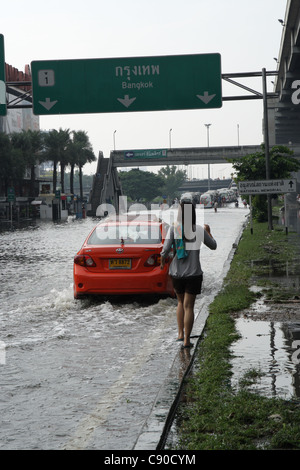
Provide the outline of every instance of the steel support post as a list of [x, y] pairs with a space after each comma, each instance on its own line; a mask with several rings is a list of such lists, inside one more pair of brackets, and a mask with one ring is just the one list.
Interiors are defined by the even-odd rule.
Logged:
[[[263, 104], [264, 126], [264, 140], [265, 152], [266, 174], [266, 180], [270, 179], [270, 165], [269, 142], [269, 137], [268, 118], [268, 114], [267, 91], [266, 74], [266, 70], [264, 67], [262, 70], [263, 100]], [[268, 222], [268, 226], [269, 230], [273, 230], [272, 217], [271, 195], [267, 195]]]

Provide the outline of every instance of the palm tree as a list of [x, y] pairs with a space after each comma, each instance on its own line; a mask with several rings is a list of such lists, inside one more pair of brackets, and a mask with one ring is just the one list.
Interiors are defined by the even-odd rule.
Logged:
[[43, 158], [43, 133], [40, 131], [36, 131], [28, 130], [26, 131], [31, 147], [31, 151], [28, 157], [28, 162], [27, 162], [30, 167], [31, 174], [30, 195], [31, 197], [35, 197], [35, 169], [36, 165], [42, 162]]
[[0, 194], [6, 196], [8, 189], [12, 176], [12, 146], [10, 138], [7, 134], [1, 132], [0, 135], [0, 183], [2, 184], [2, 188]]
[[[80, 198], [82, 201], [83, 197], [82, 172], [82, 168], [86, 163], [90, 163], [96, 160], [96, 158], [93, 152], [92, 147], [86, 132], [84, 131], [73, 131], [73, 150], [76, 155], [76, 164], [78, 165], [79, 169], [80, 193]], [[71, 169], [72, 172], [72, 166]]]
[[60, 128], [58, 132], [55, 128], [45, 134], [44, 138], [45, 152], [45, 157], [49, 160], [53, 161], [53, 191], [55, 194], [57, 183], [57, 165], [59, 161], [61, 165], [61, 188], [64, 193], [64, 169], [68, 162], [68, 145], [70, 141], [70, 133], [69, 129], [65, 130]]
[[[31, 145], [29, 137], [25, 130], [21, 132], [15, 132], [10, 135], [10, 139], [12, 144], [12, 154], [13, 158], [11, 167], [12, 167], [14, 175], [19, 181], [19, 185], [20, 195], [22, 196], [23, 189], [21, 181], [24, 176], [25, 171], [29, 161], [31, 153]], [[18, 163], [17, 164], [17, 168], [13, 168], [16, 166], [14, 163]]]
[[71, 195], [74, 195], [74, 173], [75, 167], [77, 163], [77, 153], [78, 155], [77, 145], [73, 142], [72, 138], [68, 146], [68, 162], [71, 168], [70, 169], [70, 191]]

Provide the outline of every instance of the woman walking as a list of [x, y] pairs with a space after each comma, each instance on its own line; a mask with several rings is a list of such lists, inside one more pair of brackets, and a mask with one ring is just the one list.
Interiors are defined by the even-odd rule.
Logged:
[[191, 196], [183, 196], [180, 202], [177, 220], [174, 225], [170, 227], [161, 254], [161, 268], [163, 268], [166, 258], [171, 250], [172, 245], [176, 252], [170, 265], [169, 271], [177, 298], [178, 302], [177, 309], [178, 341], [183, 341], [183, 348], [190, 348], [194, 345], [190, 342], [190, 337], [194, 322], [194, 304], [197, 295], [201, 293], [203, 274], [200, 261], [200, 249], [202, 241], [209, 248], [213, 250], [217, 249], [217, 244], [212, 236], [208, 225], [201, 226], [196, 224], [196, 211]]

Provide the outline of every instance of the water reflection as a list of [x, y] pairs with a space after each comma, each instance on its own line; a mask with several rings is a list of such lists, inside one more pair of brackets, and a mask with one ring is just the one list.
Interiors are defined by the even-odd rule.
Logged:
[[231, 352], [233, 356], [231, 360], [233, 374], [232, 381], [233, 388], [239, 388], [239, 382], [243, 375], [250, 370], [255, 369], [261, 373], [260, 378], [248, 388], [267, 397], [276, 397], [285, 399], [289, 399], [293, 397], [300, 397], [300, 365], [293, 362], [293, 356], [295, 349], [293, 346], [295, 325], [297, 325], [296, 331], [300, 332], [300, 324], [262, 321], [255, 321], [242, 318], [236, 319], [236, 327], [241, 336], [239, 340], [232, 345]]

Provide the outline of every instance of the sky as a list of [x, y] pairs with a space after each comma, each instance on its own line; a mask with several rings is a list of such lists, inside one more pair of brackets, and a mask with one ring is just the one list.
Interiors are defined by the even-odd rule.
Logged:
[[[264, 68], [268, 71], [276, 70], [282, 32], [282, 26], [277, 19], [284, 19], [287, 0], [171, 0], [53, 0], [47, 3], [36, 0], [16, 0], [12, 3], [6, 2], [1, 6], [0, 31], [4, 36], [5, 46], [5, 62], [23, 71], [25, 66], [35, 60], [54, 60], [151, 56], [217, 53], [221, 55], [222, 73], [257, 72]], [[247, 101], [224, 101], [222, 108], [206, 110], [189, 110], [61, 115], [40, 116], [40, 129], [86, 130], [96, 156], [101, 150], [107, 159], [113, 149], [120, 150], [169, 148], [171, 138], [171, 148], [204, 147], [208, 144], [206, 123], [210, 123], [209, 134], [209, 146], [256, 145], [262, 143], [262, 100]], [[241, 88], [231, 85], [222, 80], [222, 96], [232, 96], [246, 94]], [[230, 165], [212, 165], [211, 177], [229, 176]], [[262, 90], [261, 78], [235, 79], [258, 91]], [[96, 169], [96, 163], [84, 167], [84, 173], [93, 173]], [[206, 177], [204, 166], [199, 167], [203, 170], [192, 176]], [[272, 84], [273, 77], [268, 77], [268, 91], [273, 91]]]

